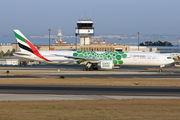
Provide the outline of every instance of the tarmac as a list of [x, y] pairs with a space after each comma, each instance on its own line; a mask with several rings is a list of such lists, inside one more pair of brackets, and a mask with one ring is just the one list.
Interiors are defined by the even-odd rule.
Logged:
[[[46, 100], [92, 100], [109, 99], [107, 100], [116, 99], [180, 99], [180, 87], [144, 87], [140, 86], [136, 87], [124, 86], [56, 86], [52, 85], [46, 86], [48, 85], [0, 85], [0, 101], [23, 101]], [[35, 79], [41, 77], [58, 77], [63, 76], [66, 78], [94, 78], [98, 79], [109, 78], [109, 79], [114, 78], [129, 78], [158, 79], [180, 79], [180, 69], [176, 69], [172, 66], [165, 68], [162, 73], [158, 73], [158, 67], [126, 67], [118, 69], [111, 70], [89, 71], [82, 71], [83, 66], [72, 66], [60, 65], [62, 66], [45, 67], [47, 66], [41, 67], [6, 67], [0, 68], [0, 72], [6, 72], [8, 69], [10, 73], [16, 72], [29, 73], [34, 73], [30, 75], [7, 75], [1, 74], [0, 79], [13, 78], [20, 79], [29, 78], [33, 78]], [[35, 71], [38, 74], [34, 74]]]

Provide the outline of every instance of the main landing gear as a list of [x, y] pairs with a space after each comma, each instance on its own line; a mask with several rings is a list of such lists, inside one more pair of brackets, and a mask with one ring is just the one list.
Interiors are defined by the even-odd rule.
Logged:
[[86, 66], [88, 67], [82, 69], [85, 71], [89, 71], [98, 70], [97, 64], [87, 63]]

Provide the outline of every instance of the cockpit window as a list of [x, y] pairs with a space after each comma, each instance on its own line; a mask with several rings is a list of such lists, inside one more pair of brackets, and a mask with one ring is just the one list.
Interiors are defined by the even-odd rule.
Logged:
[[167, 57], [167, 59], [171, 59], [171, 57]]

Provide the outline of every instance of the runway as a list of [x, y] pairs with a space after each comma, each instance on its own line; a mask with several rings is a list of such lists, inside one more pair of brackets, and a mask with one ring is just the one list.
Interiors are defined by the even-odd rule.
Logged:
[[[180, 87], [154, 87], [132, 86], [75, 86], [53, 85], [0, 85], [0, 101], [14, 101], [49, 100], [90, 100], [109, 99], [107, 100], [116, 99], [135, 99], [133, 98], [142, 99], [180, 99]], [[1, 74], [0, 79], [4, 79], [8, 78], [15, 79], [20, 79], [31, 78], [35, 79], [42, 78], [46, 78], [50, 77], [59, 79], [60, 76], [64, 76], [66, 81], [66, 78], [71, 78], [71, 79], [75, 78], [84, 79], [82, 78], [103, 79], [105, 78], [108, 79], [116, 78], [121, 79], [176, 79], [180, 79], [180, 69], [175, 69], [172, 67], [165, 68], [161, 74], [155, 69], [148, 70], [143, 67], [135, 67], [131, 68], [127, 67], [122, 69], [107, 70], [93, 71], [83, 71], [79, 69], [83, 66], [78, 67], [76, 66], [68, 69], [66, 65], [63, 69], [62, 65], [61, 68], [22, 68], [24, 67], [16, 68], [0, 68], [1, 73], [3, 73], [8, 69], [12, 75]], [[23, 74], [25, 73], [29, 73], [29, 75]], [[16, 72], [19, 74], [12, 74]]]
[[132, 99], [136, 98], [147, 99], [180, 99], [180, 87], [144, 87], [116, 86], [72, 86], [52, 85], [0, 85], [0, 101], [4, 101], [13, 100], [11, 101], [18, 100], [85, 100], [112, 99]]

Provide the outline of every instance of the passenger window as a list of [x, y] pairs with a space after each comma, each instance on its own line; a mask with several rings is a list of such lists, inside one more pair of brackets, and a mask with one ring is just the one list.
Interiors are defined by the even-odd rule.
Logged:
[[140, 59], [147, 59], [144, 57], [140, 57]]
[[167, 57], [167, 59], [171, 59], [171, 57]]
[[155, 55], [154, 57], [153, 55], [152, 59], [156, 59]]
[[148, 55], [147, 59], [151, 59], [150, 55], [149, 57]]

